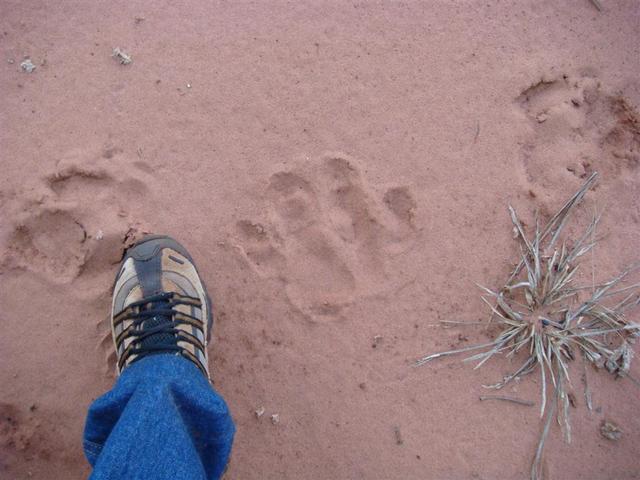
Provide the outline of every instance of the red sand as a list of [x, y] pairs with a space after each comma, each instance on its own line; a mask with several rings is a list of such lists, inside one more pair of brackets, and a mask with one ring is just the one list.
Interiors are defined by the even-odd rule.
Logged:
[[[377, 5], [337, 2], [269, 2], [250, 4], [191, 2], [45, 2], [5, 0], [0, 3], [0, 148], [3, 174], [0, 179], [0, 327], [0, 478], [84, 478], [89, 471], [80, 446], [86, 406], [113, 384], [106, 319], [112, 279], [124, 245], [145, 230], [172, 234], [185, 243], [195, 256], [216, 300], [215, 343], [211, 346], [216, 385], [230, 405], [239, 426], [228, 479], [345, 479], [526, 478], [540, 427], [537, 409], [496, 402], [478, 402], [482, 383], [494, 382], [516, 365], [498, 358], [477, 371], [453, 358], [414, 370], [408, 366], [422, 354], [483, 341], [488, 333], [477, 327], [443, 329], [429, 326], [443, 319], [474, 321], [488, 317], [473, 281], [496, 287], [505, 280], [517, 254], [505, 205], [512, 203], [526, 220], [556, 210], [592, 169], [601, 172], [600, 185], [586, 197], [582, 219], [596, 207], [606, 209], [600, 233], [607, 235], [593, 255], [602, 279], [639, 258], [640, 138], [632, 110], [640, 105], [640, 10], [636, 1], [604, 1], [601, 13], [588, 0], [507, 2], [412, 2]], [[592, 372], [590, 376], [597, 412], [587, 412], [578, 375], [573, 378], [578, 406], [572, 413], [573, 444], [564, 444], [556, 424], [547, 445], [545, 467], [551, 478], [640, 478], [640, 405], [634, 385]], [[538, 402], [539, 379], [532, 375], [507, 391]], [[620, 423], [625, 433], [618, 443], [601, 438], [598, 428], [604, 418]], [[123, 66], [110, 57], [115, 46], [132, 55], [134, 63]], [[30, 74], [19, 71], [26, 54], [38, 68]], [[262, 405], [267, 413], [258, 420], [252, 412]], [[274, 426], [268, 417], [276, 412], [281, 420]]]

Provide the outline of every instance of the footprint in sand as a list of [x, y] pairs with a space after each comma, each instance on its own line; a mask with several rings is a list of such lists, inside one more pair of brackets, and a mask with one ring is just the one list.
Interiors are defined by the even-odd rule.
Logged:
[[120, 260], [124, 242], [143, 227], [132, 221], [126, 207], [147, 192], [151, 177], [145, 170], [133, 164], [121, 150], [109, 146], [96, 152], [72, 151], [59, 161], [54, 171], [23, 192], [15, 193], [3, 202], [2, 208], [10, 226], [2, 241], [4, 247], [0, 261], [0, 271], [11, 269], [23, 269], [31, 271], [54, 283], [68, 283], [81, 275], [91, 276], [107, 271]]
[[387, 265], [390, 259], [410, 248], [415, 238], [414, 215], [416, 203], [408, 187], [396, 187], [387, 189], [380, 203], [362, 178], [356, 161], [343, 155], [330, 155], [300, 170], [277, 172], [271, 176], [265, 195], [269, 205], [269, 217], [263, 222], [242, 219], [236, 224], [242, 254], [257, 272], [266, 277], [279, 279], [284, 283], [286, 293], [292, 304], [311, 319], [334, 318], [360, 294], [378, 292], [387, 282]]
[[519, 108], [524, 112], [532, 127], [531, 135], [522, 142], [522, 161], [528, 182], [544, 187], [563, 188], [571, 177], [585, 178], [595, 170], [603, 172], [610, 178], [637, 171], [640, 160], [640, 116], [623, 96], [609, 92], [593, 73], [589, 72], [582, 75], [573, 76], [565, 75], [543, 79], [522, 91], [515, 101]]

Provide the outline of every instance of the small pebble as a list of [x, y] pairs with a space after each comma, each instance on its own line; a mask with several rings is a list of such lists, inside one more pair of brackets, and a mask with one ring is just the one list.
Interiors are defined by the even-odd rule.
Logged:
[[541, 113], [536, 116], [536, 121], [537, 119], [538, 123], [542, 123], [546, 121], [548, 119], [548, 115], [544, 113]]
[[29, 58], [26, 58], [20, 65], [23, 71], [27, 73], [32, 73], [36, 68], [36, 67]]
[[127, 65], [131, 63], [132, 59], [130, 55], [125, 52], [118, 47], [117, 47], [113, 49], [112, 57], [113, 57], [117, 60], [123, 65]]
[[265, 411], [265, 407], [263, 406], [261, 406], [253, 412], [257, 418], [259, 418], [264, 415]]
[[615, 424], [609, 421], [603, 421], [600, 428], [600, 432], [602, 436], [610, 440], [614, 441], [618, 441], [622, 436], [622, 430]]
[[402, 436], [400, 431], [400, 427], [396, 426], [394, 428], [394, 432], [395, 440], [397, 445], [403, 445], [404, 441], [403, 442]]
[[271, 418], [271, 422], [274, 424], [278, 424], [280, 420], [279, 414], [275, 413], [276, 414], [272, 414], [270, 418]]
[[104, 238], [104, 234], [102, 230], [98, 230], [95, 236], [95, 239], [98, 240], [102, 240]]

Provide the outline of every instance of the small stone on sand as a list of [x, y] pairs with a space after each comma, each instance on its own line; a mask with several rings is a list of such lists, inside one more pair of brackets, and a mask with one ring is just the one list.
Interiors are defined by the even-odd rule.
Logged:
[[126, 53], [118, 47], [117, 47], [113, 49], [112, 57], [116, 58], [122, 65], [127, 65], [131, 63], [132, 59], [130, 55]]
[[26, 58], [20, 65], [22, 70], [27, 73], [32, 73], [36, 68], [36, 67], [29, 58]]
[[609, 421], [603, 421], [600, 428], [600, 432], [602, 436], [610, 440], [614, 441], [618, 441], [622, 436], [622, 430], [615, 424]]
[[394, 432], [395, 440], [397, 445], [403, 445], [404, 441], [403, 441], [399, 425], [394, 427]]
[[542, 123], [546, 121], [548, 119], [548, 115], [545, 113], [541, 113], [536, 116], [536, 121], [537, 119], [538, 123]]

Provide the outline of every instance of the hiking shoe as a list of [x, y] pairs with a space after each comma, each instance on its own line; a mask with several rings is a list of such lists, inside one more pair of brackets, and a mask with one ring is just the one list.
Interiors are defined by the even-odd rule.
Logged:
[[191, 257], [184, 247], [170, 237], [154, 235], [146, 237], [127, 250], [115, 281], [112, 308], [112, 334], [116, 350], [118, 374], [130, 364], [148, 356], [167, 353], [181, 356], [191, 361], [209, 378], [207, 347], [212, 321], [211, 302]]

